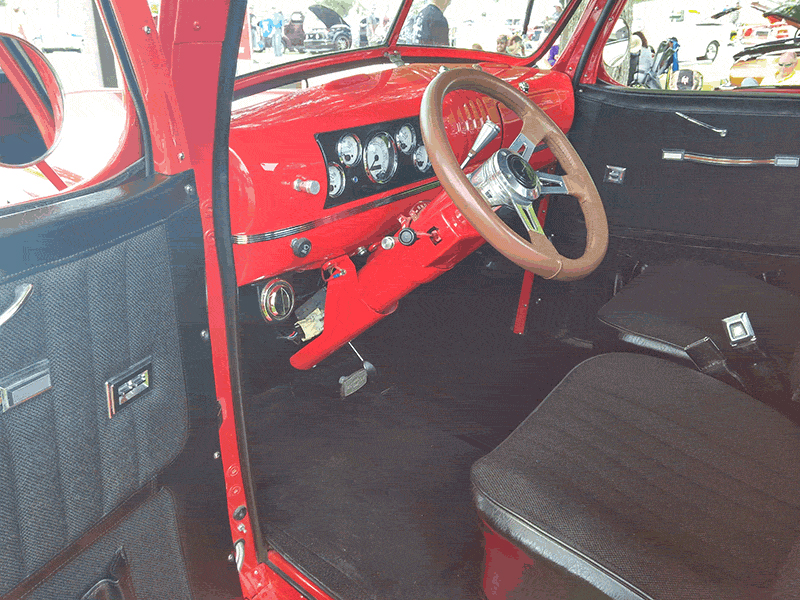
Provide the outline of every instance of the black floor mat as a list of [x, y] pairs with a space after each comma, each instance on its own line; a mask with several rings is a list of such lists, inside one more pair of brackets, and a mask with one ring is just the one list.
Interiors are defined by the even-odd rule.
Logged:
[[[341, 572], [369, 598], [480, 598], [481, 547], [476, 519], [472, 513], [469, 486], [469, 465], [486, 452], [428, 423], [424, 417], [398, 413], [395, 407], [396, 398], [374, 393], [359, 393], [344, 401], [297, 398], [283, 393], [281, 398], [266, 398], [256, 417], [266, 428], [250, 458], [255, 464], [258, 505], [262, 519]], [[350, 590], [332, 590], [347, 596]]]
[[[251, 464], [263, 533], [282, 553], [339, 597], [393, 599], [482, 598], [482, 540], [470, 493], [469, 473], [472, 463], [501, 442], [573, 366], [595, 351], [562, 343], [552, 335], [565, 321], [556, 309], [537, 307], [531, 311], [527, 336], [516, 336], [510, 331], [521, 282], [521, 271], [483, 273], [473, 264], [459, 267], [404, 299], [398, 311], [353, 341], [360, 352], [379, 369], [379, 379], [346, 400], [338, 397], [338, 379], [361, 365], [350, 350], [345, 347], [307, 373], [275, 368], [275, 359], [265, 363], [277, 373], [278, 386], [248, 399], [245, 410]], [[543, 302], [558, 302], [554, 294]]]

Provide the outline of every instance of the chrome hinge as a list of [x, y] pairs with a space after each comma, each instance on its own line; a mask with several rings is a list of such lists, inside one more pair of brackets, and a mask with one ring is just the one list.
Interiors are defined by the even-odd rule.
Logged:
[[385, 52], [384, 55], [395, 67], [399, 67], [406, 66], [399, 51], [395, 50], [390, 52]]

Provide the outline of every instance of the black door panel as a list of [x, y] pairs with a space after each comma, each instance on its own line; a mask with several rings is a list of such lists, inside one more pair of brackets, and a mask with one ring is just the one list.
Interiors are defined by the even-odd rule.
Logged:
[[[678, 149], [700, 154], [723, 157], [774, 158], [776, 154], [800, 156], [800, 112], [794, 95], [770, 96], [762, 94], [722, 93], [657, 93], [610, 86], [583, 86], [576, 95], [576, 115], [570, 138], [593, 177], [605, 204], [612, 234], [623, 233], [627, 236], [650, 235], [654, 232], [669, 234], [671, 238], [701, 239], [744, 247], [763, 246], [800, 249], [800, 233], [794, 221], [800, 168], [756, 167], [727, 167], [662, 160], [663, 149]], [[624, 183], [620, 185], [604, 182], [607, 165], [626, 168]], [[676, 111], [718, 128], [727, 129], [725, 137], [675, 115]]]
[[[85, 536], [132, 495], [149, 485], [181, 453], [189, 432], [187, 387], [180, 332], [197, 334], [202, 323], [186, 324], [180, 307], [186, 304], [194, 320], [203, 314], [201, 293], [188, 298], [176, 294], [174, 281], [185, 291], [187, 274], [203, 277], [202, 239], [191, 173], [61, 201], [63, 206], [52, 205], [0, 215], [0, 313], [12, 303], [17, 286], [33, 284], [32, 294], [9, 321], [0, 327], [0, 384], [10, 389], [35, 372], [40, 386], [19, 394], [15, 404], [0, 415], [0, 594], [5, 594], [28, 579], [53, 568], [53, 559], [78, 544], [85, 545]], [[189, 598], [186, 571], [182, 563], [175, 506], [165, 491], [121, 520], [116, 532], [98, 537], [91, 548], [45, 577], [32, 598], [79, 597], [102, 576], [119, 545], [130, 555], [133, 579], [172, 578], [168, 598]], [[149, 364], [146, 391], [130, 399], [110, 418], [106, 382], [125, 381], [134, 365]]]
[[127, 515], [125, 519], [108, 531], [95, 543], [64, 562], [40, 585], [34, 587], [22, 596], [25, 600], [79, 600], [91, 588], [87, 582], [97, 582], [109, 577], [109, 563], [119, 549], [123, 549], [129, 563], [131, 583], [136, 599], [165, 598], [187, 599], [191, 597], [176, 524], [177, 520], [174, 502], [168, 491], [162, 490], [148, 499]]

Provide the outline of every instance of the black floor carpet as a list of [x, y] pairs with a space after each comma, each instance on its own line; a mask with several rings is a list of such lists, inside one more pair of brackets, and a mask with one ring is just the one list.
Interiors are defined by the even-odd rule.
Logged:
[[[503, 440], [574, 365], [594, 353], [581, 345], [584, 306], [578, 304], [578, 319], [546, 305], [564, 297], [564, 287], [551, 294], [547, 285], [536, 289], [543, 301], [532, 312], [526, 337], [510, 332], [521, 279], [520, 273], [483, 273], [473, 265], [466, 265], [404, 298], [398, 311], [355, 340], [355, 347], [378, 368], [379, 378], [346, 400], [338, 397], [338, 378], [355, 370], [360, 364], [350, 349], [342, 349], [309, 373], [277, 369], [269, 390], [251, 396], [245, 406], [249, 449], [263, 533], [281, 552], [339, 597], [394, 599], [482, 598], [482, 546], [478, 520], [471, 502], [469, 475], [471, 464]], [[572, 294], [585, 303], [582, 294]]]
[[[470, 510], [469, 467], [484, 451], [425, 421], [424, 416], [414, 416], [396, 411], [395, 398], [377, 393], [358, 394], [346, 400], [297, 398], [283, 393], [280, 400], [265, 398], [265, 406], [258, 416], [266, 431], [259, 455], [269, 459], [258, 471], [256, 482], [260, 514], [269, 520], [269, 527], [280, 531], [349, 578], [353, 586], [361, 587], [363, 597], [432, 599], [436, 598], [479, 597], [481, 553], [477, 523]], [[332, 590], [350, 595], [350, 590]]]

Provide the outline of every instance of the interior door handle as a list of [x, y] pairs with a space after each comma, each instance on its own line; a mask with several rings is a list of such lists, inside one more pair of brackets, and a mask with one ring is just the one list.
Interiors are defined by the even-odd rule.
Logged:
[[718, 156], [689, 152], [682, 149], [662, 149], [662, 159], [669, 161], [681, 161], [718, 166], [733, 167], [772, 166], [778, 167], [791, 168], [800, 167], [800, 157], [791, 155], [775, 155], [774, 158], [759, 158]]
[[13, 317], [19, 310], [32, 293], [33, 289], [33, 284], [29, 284], [19, 285], [15, 290], [15, 298], [13, 302], [0, 316], [0, 328]]

